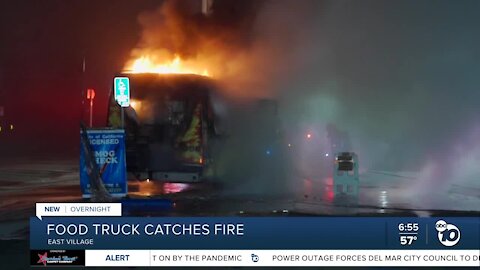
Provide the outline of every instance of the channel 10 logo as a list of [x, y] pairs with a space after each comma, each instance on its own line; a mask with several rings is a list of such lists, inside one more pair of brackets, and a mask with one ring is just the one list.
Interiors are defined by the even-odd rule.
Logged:
[[452, 224], [448, 224], [446, 221], [442, 220], [438, 220], [435, 225], [435, 227], [438, 232], [438, 238], [441, 244], [445, 245], [443, 246], [451, 247], [455, 245], [459, 242], [461, 236], [460, 231], [456, 225]]

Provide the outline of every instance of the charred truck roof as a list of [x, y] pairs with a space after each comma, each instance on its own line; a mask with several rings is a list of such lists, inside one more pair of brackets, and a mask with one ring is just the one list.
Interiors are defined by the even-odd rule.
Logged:
[[117, 76], [124, 76], [130, 78], [131, 97], [134, 99], [142, 99], [150, 97], [157, 97], [166, 95], [187, 96], [198, 97], [207, 94], [215, 88], [214, 80], [208, 77], [194, 74], [168, 74], [146, 73], [122, 73]]

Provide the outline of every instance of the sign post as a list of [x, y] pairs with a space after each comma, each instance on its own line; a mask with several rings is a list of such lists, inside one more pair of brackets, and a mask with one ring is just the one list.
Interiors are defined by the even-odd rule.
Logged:
[[115, 77], [114, 80], [114, 95], [115, 99], [117, 102], [122, 108], [121, 107], [122, 128], [124, 128], [124, 108], [130, 106], [130, 89], [129, 78], [127, 77]]
[[89, 122], [91, 128], [93, 125], [93, 102], [95, 95], [95, 90], [93, 89], [87, 89], [87, 100], [91, 101], [90, 102], [90, 120]]

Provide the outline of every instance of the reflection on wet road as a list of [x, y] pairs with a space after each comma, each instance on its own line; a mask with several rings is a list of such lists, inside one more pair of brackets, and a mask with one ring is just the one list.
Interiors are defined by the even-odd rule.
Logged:
[[405, 211], [413, 211], [416, 215], [428, 216], [430, 212], [439, 210], [464, 211], [478, 211], [480, 207], [480, 187], [461, 188], [453, 185], [450, 189], [415, 190], [419, 179], [410, 175], [405, 175], [373, 171], [368, 171], [361, 174], [359, 186], [359, 197], [335, 197], [333, 179], [329, 177], [314, 179], [305, 179], [301, 180], [302, 185], [297, 186], [297, 196], [295, 209], [303, 213], [341, 215], [364, 214], [368, 213], [377, 214], [400, 214]]
[[134, 196], [146, 196], [146, 197], [159, 195], [179, 193], [189, 191], [195, 189], [195, 185], [187, 183], [166, 183], [148, 180], [144, 181], [130, 181], [128, 186], [129, 190], [129, 195]]

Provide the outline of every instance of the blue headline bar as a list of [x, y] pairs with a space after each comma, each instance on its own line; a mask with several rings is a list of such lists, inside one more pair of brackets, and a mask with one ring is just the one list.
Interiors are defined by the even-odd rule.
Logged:
[[257, 217], [205, 218], [137, 217], [90, 217], [86, 218], [46, 217], [41, 220], [33, 216], [30, 220], [30, 249], [210, 249], [403, 249], [480, 249], [480, 217], [424, 218], [407, 217], [403, 218], [360, 218], [338, 217]]

